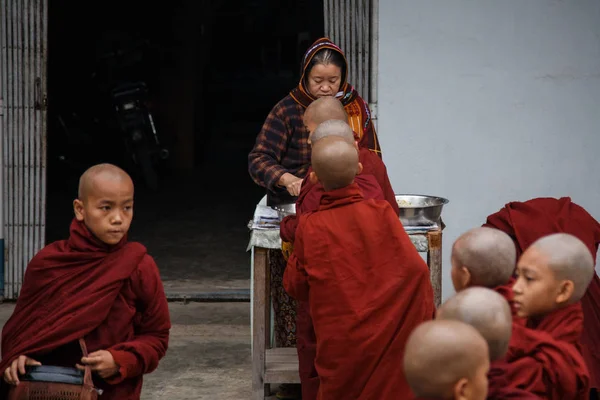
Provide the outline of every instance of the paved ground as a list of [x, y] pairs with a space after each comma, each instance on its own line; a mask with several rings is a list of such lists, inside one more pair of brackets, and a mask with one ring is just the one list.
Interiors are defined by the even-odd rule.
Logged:
[[[170, 308], [173, 327], [171, 331], [169, 350], [156, 371], [146, 376], [141, 400], [153, 400], [176, 399], [180, 400], [215, 399], [249, 399], [251, 395], [251, 365], [249, 303], [172, 303]], [[14, 306], [10, 304], [0, 304], [0, 325], [3, 325], [12, 312]]]

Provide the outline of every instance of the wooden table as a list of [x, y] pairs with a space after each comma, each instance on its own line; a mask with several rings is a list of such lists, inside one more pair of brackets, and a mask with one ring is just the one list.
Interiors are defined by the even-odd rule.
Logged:
[[[254, 400], [263, 400], [270, 395], [270, 384], [275, 383], [300, 383], [298, 368], [298, 361], [296, 348], [271, 348], [271, 308], [270, 273], [268, 255], [269, 249], [281, 249], [281, 244], [278, 228], [269, 230], [257, 230], [251, 231], [251, 238], [247, 249], [251, 251], [252, 272], [251, 277], [251, 320], [252, 342], [252, 383]], [[434, 297], [436, 308], [441, 304], [442, 240], [442, 229], [437, 229], [429, 232], [409, 232], [409, 236], [418, 251], [427, 253], [427, 262], [430, 272], [430, 277], [434, 292]]]

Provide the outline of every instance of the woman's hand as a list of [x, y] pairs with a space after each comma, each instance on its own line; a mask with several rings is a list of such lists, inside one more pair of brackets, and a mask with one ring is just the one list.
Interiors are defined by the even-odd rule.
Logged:
[[19, 380], [18, 376], [26, 373], [25, 366], [33, 366], [42, 365], [41, 363], [35, 360], [24, 355], [22, 355], [17, 358], [5, 369], [4, 374], [4, 379], [8, 384], [15, 385], [19, 385]]
[[99, 350], [89, 354], [88, 357], [84, 357], [80, 360], [83, 365], [77, 364], [77, 369], [84, 370], [84, 365], [89, 365], [92, 371], [97, 373], [101, 378], [109, 378], [115, 375], [119, 372], [119, 365], [116, 364], [112, 355], [109, 351], [103, 350]]
[[288, 192], [293, 196], [299, 196], [301, 186], [303, 179], [295, 176], [289, 173], [284, 173], [281, 177], [278, 182], [279, 186], [285, 187]]

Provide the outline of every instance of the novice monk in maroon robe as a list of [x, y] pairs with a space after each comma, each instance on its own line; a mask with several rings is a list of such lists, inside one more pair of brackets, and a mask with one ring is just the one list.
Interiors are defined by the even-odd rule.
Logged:
[[[298, 300], [296, 310], [296, 344], [298, 349], [299, 363], [299, 371], [302, 382], [302, 392], [304, 400], [313, 400], [317, 397], [318, 383], [318, 376], [315, 368], [314, 361], [316, 354], [316, 341], [314, 331], [310, 317], [308, 302]], [[305, 114], [310, 116], [309, 120], [324, 118], [316, 114], [320, 112], [326, 115], [338, 116], [343, 119], [330, 119], [320, 124], [310, 135], [311, 142], [314, 145], [324, 138], [334, 136], [345, 140], [355, 146], [354, 136], [351, 127], [345, 122], [346, 114], [340, 102], [333, 98], [321, 98], [312, 103]], [[284, 243], [294, 241], [298, 218], [305, 213], [317, 210], [324, 192], [323, 185], [319, 182], [311, 182], [305, 178], [296, 205], [296, 215], [287, 217], [282, 222], [280, 226], [280, 234]], [[384, 198], [381, 188], [374, 176], [361, 173], [355, 177], [355, 182], [365, 199], [383, 200]], [[366, 151], [382, 165], [380, 158], [374, 152]], [[313, 170], [309, 167], [309, 175]], [[394, 198], [394, 205], [398, 208]]]
[[[53, 365], [83, 369], [83, 365], [91, 366], [95, 386], [103, 390], [102, 400], [127, 400], [140, 398], [143, 374], [154, 371], [167, 350], [170, 326], [168, 306], [156, 264], [141, 244], [127, 241], [127, 234], [133, 215], [133, 181], [121, 168], [102, 163], [89, 169], [81, 176], [78, 197], [74, 202], [75, 218], [71, 224], [69, 239], [52, 243], [40, 251], [28, 265], [14, 312], [2, 330], [2, 358], [0, 366], [4, 379], [0, 398], [5, 398], [8, 384], [17, 385], [26, 365]], [[83, 337], [90, 353], [83, 358], [77, 342]]]
[[[546, 235], [562, 232], [572, 234], [584, 242], [594, 258], [596, 258], [600, 237], [600, 224], [582, 207], [572, 202], [569, 197], [559, 198], [537, 198], [522, 202], [511, 202], [498, 212], [489, 216], [485, 225], [502, 230], [512, 237], [516, 246], [518, 256], [536, 240]], [[592, 388], [600, 389], [600, 341], [598, 337], [600, 330], [600, 279], [595, 273], [581, 302], [584, 316], [584, 326], [581, 339], [582, 347], [582, 352], [590, 373]]]
[[[487, 374], [489, 366], [488, 346], [485, 340], [472, 326], [458, 321], [448, 320], [438, 320], [423, 323], [414, 330], [408, 340], [403, 361], [406, 377], [410, 386], [419, 400], [485, 400], [487, 392]], [[396, 399], [405, 399], [403, 395]]]
[[[304, 123], [309, 133], [309, 143], [313, 144], [323, 137], [335, 135], [347, 138], [355, 143], [359, 151], [359, 160], [363, 166], [361, 174], [357, 175], [355, 182], [362, 191], [365, 198], [384, 199], [388, 201], [396, 213], [400, 214], [394, 191], [391, 186], [385, 165], [378, 155], [367, 148], [359, 147], [357, 137], [347, 123], [348, 117], [342, 103], [334, 97], [322, 97], [312, 102], [307, 108], [304, 115]], [[280, 230], [282, 240], [293, 243], [298, 219], [302, 213], [318, 209], [323, 190], [322, 184], [311, 182], [308, 178], [312, 170], [310, 167], [302, 183], [301, 189], [296, 204], [296, 215], [286, 217], [281, 223]], [[316, 129], [323, 123], [331, 120], [345, 122], [345, 129], [331, 127], [327, 129]]]
[[[304, 123], [309, 133], [309, 143], [315, 143], [318, 139], [318, 135], [314, 135], [316, 128], [322, 123], [329, 120], [337, 120], [347, 122], [348, 118], [347, 114], [343, 105], [339, 100], [333, 97], [323, 97], [316, 100], [308, 106], [303, 117]], [[360, 144], [360, 140], [357, 134], [353, 131], [353, 135], [356, 146], [359, 150], [359, 159], [363, 167], [362, 175], [370, 175], [375, 178], [382, 190], [385, 198], [390, 204], [395, 211], [399, 212], [398, 206], [395, 197], [395, 193], [389, 180], [386, 167], [379, 154], [370, 150]], [[318, 183], [316, 187], [322, 187]]]
[[527, 319], [527, 327], [518, 327], [513, 333], [514, 338], [511, 342], [506, 359], [507, 363], [505, 371], [507, 378], [512, 385], [545, 398], [557, 400], [588, 399], [590, 387], [589, 374], [580, 350], [580, 337], [583, 327], [583, 316], [580, 301], [594, 273], [594, 264], [592, 256], [583, 242], [572, 235], [561, 233], [546, 236], [533, 243], [523, 254], [517, 264], [518, 277], [513, 287], [514, 295], [514, 302], [518, 315]]
[[401, 362], [407, 337], [418, 324], [432, 318], [434, 312], [433, 293], [427, 266], [417, 252], [393, 210], [386, 201], [365, 200], [353, 179], [361, 169], [355, 147], [342, 138], [330, 137], [319, 140], [313, 147], [311, 180], [320, 180], [325, 189], [318, 211], [301, 215], [293, 251], [284, 274], [284, 286], [290, 295], [302, 301], [308, 301], [317, 341], [317, 354], [315, 362], [319, 385], [317, 398], [321, 400], [336, 399], [391, 400], [412, 398], [405, 379]]
[[[452, 247], [451, 260], [451, 277], [455, 291], [458, 292], [468, 287], [479, 286], [485, 287], [493, 290], [504, 296], [509, 303], [515, 317], [516, 311], [512, 306], [512, 285], [514, 281], [512, 277], [516, 264], [516, 252], [511, 238], [505, 233], [497, 229], [482, 227], [469, 230], [457, 238]], [[524, 323], [517, 318], [515, 322]]]
[[489, 356], [491, 363], [488, 375], [489, 386], [487, 398], [491, 400], [514, 399], [539, 399], [539, 397], [511, 385], [506, 376], [504, 368], [505, 360], [512, 334], [512, 313], [508, 302], [502, 295], [490, 289], [482, 287], [470, 287], [459, 292], [443, 303], [436, 313], [436, 320], [457, 320], [473, 326], [487, 342], [489, 350]]

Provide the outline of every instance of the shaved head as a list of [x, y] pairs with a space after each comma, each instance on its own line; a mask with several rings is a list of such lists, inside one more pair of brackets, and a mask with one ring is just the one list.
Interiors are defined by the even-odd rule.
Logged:
[[455, 320], [437, 320], [423, 323], [414, 330], [407, 341], [404, 358], [404, 366], [406, 378], [411, 388], [417, 397], [454, 398], [454, 387], [462, 378], [474, 379], [479, 369], [484, 365], [489, 364], [487, 344], [481, 335], [470, 325]]
[[91, 167], [83, 173], [79, 180], [78, 199], [84, 202], [90, 194], [95, 190], [97, 190], [99, 183], [108, 183], [112, 182], [121, 183], [130, 183], [133, 189], [133, 182], [130, 176], [122, 169], [114, 165], [104, 163], [106, 164], [99, 164]]
[[458, 293], [449, 299], [438, 309], [436, 319], [441, 320], [457, 320], [473, 326], [488, 343], [490, 360], [494, 361], [503, 358], [507, 351], [512, 332], [512, 318], [510, 306], [505, 298], [493, 290], [481, 287], [471, 287]]
[[564, 233], [558, 233], [543, 237], [532, 244], [526, 251], [530, 249], [537, 251], [542, 255], [547, 258], [549, 268], [554, 272], [556, 279], [572, 281], [574, 286], [573, 294], [571, 298], [571, 302], [575, 302], [581, 299], [586, 291], [592, 279], [595, 272], [594, 260], [587, 246], [579, 239], [572, 235]]
[[313, 101], [305, 110], [305, 121], [311, 122], [316, 126], [328, 120], [337, 120], [346, 122], [348, 121], [348, 117], [343, 105], [339, 100], [331, 96], [324, 96], [326, 97], [321, 97]]
[[313, 145], [312, 154], [312, 167], [316, 176], [323, 185], [326, 191], [334, 190], [340, 188], [350, 185], [353, 181], [355, 177], [360, 171], [360, 167], [358, 153], [354, 145], [340, 137], [333, 136], [321, 139]]
[[345, 140], [351, 144], [354, 144], [354, 133], [352, 129], [347, 122], [338, 120], [327, 120], [319, 125], [311, 135], [310, 138], [313, 146], [320, 140], [326, 137], [336, 136]]
[[466, 268], [469, 272], [471, 276], [471, 285], [476, 285], [491, 288], [506, 284], [509, 280], [514, 271], [516, 264], [516, 248], [514, 242], [507, 234], [500, 230], [486, 227], [478, 227], [470, 230], [460, 236], [455, 242], [452, 249], [452, 257], [457, 266]]

